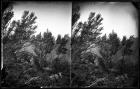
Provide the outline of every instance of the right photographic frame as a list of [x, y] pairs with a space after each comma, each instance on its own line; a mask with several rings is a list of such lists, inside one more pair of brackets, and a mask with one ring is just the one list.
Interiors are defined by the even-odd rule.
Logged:
[[138, 35], [138, 5], [137, 3], [127, 2], [96, 2], [90, 1], [88, 2], [73, 2], [72, 5], [72, 21], [71, 42], [71, 80], [70, 84], [72, 88], [78, 87], [81, 88], [135, 88], [139, 87], [139, 69], [138, 64], [139, 66], [139, 62]]

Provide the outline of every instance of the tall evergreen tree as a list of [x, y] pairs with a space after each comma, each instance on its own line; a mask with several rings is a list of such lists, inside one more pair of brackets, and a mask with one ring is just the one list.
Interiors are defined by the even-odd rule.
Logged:
[[[19, 86], [21, 85], [16, 83], [23, 81], [22, 80], [20, 81], [19, 77], [21, 72], [22, 72], [28, 67], [30, 66], [27, 63], [26, 65], [26, 61], [23, 61], [21, 55], [19, 58], [19, 55], [16, 55], [15, 52], [17, 49], [21, 48], [22, 44], [20, 44], [24, 41], [29, 40], [31, 35], [33, 34], [35, 29], [36, 29], [37, 26], [33, 24], [35, 24], [36, 17], [37, 18], [34, 14], [34, 13], [29, 14], [29, 11], [26, 11], [24, 12], [22, 17], [21, 20], [10, 22], [11, 18], [13, 17], [13, 13], [12, 8], [10, 8], [6, 10], [5, 11], [3, 15], [3, 19], [2, 22], [3, 20], [2, 30], [2, 34], [3, 38], [2, 36], [4, 46], [3, 47], [3, 57], [4, 61], [3, 62], [4, 66], [6, 66], [7, 67], [8, 75], [6, 79], [6, 83], [10, 84], [9, 85], [5, 87], [10, 87], [15, 86], [13, 87]], [[26, 58], [28, 59], [28, 55]], [[27, 55], [22, 54], [25, 56]], [[11, 72], [12, 71], [14, 72]]]
[[45, 46], [45, 52], [46, 54], [51, 52], [51, 50], [52, 50], [55, 43], [54, 36], [53, 38], [52, 33], [47, 30], [47, 32], [45, 32], [44, 31], [43, 42]]
[[10, 40], [9, 36], [11, 32], [13, 29], [12, 30], [13, 26], [14, 28], [15, 22], [13, 22], [11, 28], [8, 28], [9, 25], [12, 17], [13, 17], [14, 13], [13, 10], [13, 6], [11, 6], [7, 8], [4, 12], [2, 16], [2, 21], [1, 34], [2, 38], [1, 36], [1, 42], [2, 40], [4, 45], [6, 43]]
[[72, 12], [72, 26], [74, 26], [74, 25], [80, 17], [80, 12], [79, 14], [80, 8], [79, 6], [75, 7], [73, 5]]
[[126, 44], [127, 37], [125, 36], [124, 35], [121, 42], [122, 46]]
[[16, 26], [15, 32], [13, 37], [15, 38], [13, 39], [20, 40], [28, 40], [30, 37], [35, 31], [35, 30], [37, 27], [35, 24], [34, 26], [35, 22], [35, 21], [37, 18], [34, 13], [29, 14], [29, 11], [24, 11], [22, 18], [22, 19], [17, 21], [16, 23], [17, 27]]
[[56, 40], [56, 44], [60, 44], [62, 39], [61, 36], [62, 35], [58, 35]]
[[120, 40], [117, 34], [117, 32], [116, 34], [113, 30], [112, 33], [109, 34], [109, 38], [108, 41], [110, 45], [111, 43], [111, 53], [114, 55], [118, 50], [120, 46]]
[[[72, 69], [72, 74], [76, 76], [72, 76], [72, 81], [73, 79], [72, 86], [74, 87], [78, 86], [79, 87], [84, 86], [82, 85], [86, 84], [86, 78], [88, 73], [87, 71], [91, 68], [86, 66], [90, 66], [88, 64], [84, 64], [85, 59], [84, 61], [82, 61], [82, 57], [81, 56], [82, 52], [88, 48], [88, 46], [92, 44], [93, 43], [98, 44], [96, 43], [100, 40], [98, 38], [101, 33], [99, 32], [104, 28], [100, 27], [101, 23], [101, 22], [103, 19], [100, 14], [96, 15], [94, 14], [96, 13], [91, 12], [89, 16], [88, 21], [84, 22], [85, 23], [80, 22], [76, 24], [72, 30], [71, 43], [71, 51], [72, 49], [71, 54], [72, 52], [71, 57], [72, 63], [71, 63], [72, 68], [71, 71]], [[86, 73], [85, 70], [84, 72], [82, 68], [84, 68], [86, 69]], [[78, 67], [78, 66], [82, 66], [81, 65], [84, 67]], [[75, 78], [79, 78], [77, 79], [75, 81]]]
[[36, 35], [36, 40], [39, 42], [43, 41], [42, 40], [42, 38], [41, 31], [40, 33]]

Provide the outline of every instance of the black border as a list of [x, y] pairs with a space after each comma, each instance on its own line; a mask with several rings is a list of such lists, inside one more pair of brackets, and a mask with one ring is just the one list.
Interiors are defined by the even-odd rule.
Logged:
[[[88, 2], [90, 1], [95, 2], [93, 1], [97, 2], [95, 1], [100, 2], [131, 2], [137, 10], [138, 14], [138, 38], [140, 42], [139, 35], [140, 31], [139, 33], [140, 29], [140, 0], [26, 0], [29, 1], [42, 2], [49, 1], [53, 2], [54, 1], [59, 1], [72, 2], [73, 5], [73, 3], [82, 2]], [[22, 2], [20, 1], [25, 2], [27, 1], [24, 0], [1, 0], [1, 17], [2, 15], [2, 14], [6, 8], [13, 4], [15, 3], [13, 2]], [[14, 88], [6, 87], [8, 88], [0, 87], [3, 89], [16, 89], [18, 88]], [[126, 88], [129, 89], [139, 89], [139, 85], [138, 84], [138, 88]], [[25, 88], [20, 88], [23, 89]]]

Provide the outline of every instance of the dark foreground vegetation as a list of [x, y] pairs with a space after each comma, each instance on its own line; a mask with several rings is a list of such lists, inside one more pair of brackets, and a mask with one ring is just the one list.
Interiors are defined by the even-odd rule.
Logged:
[[80, 18], [79, 7], [73, 8], [72, 19], [72, 32], [70, 38], [68, 34], [63, 37], [60, 35], [55, 39], [50, 31], [48, 30], [41, 35], [41, 33], [35, 36], [34, 34], [37, 27], [35, 24], [35, 21], [37, 18], [34, 13], [30, 13], [29, 11], [24, 11], [22, 18], [19, 20], [10, 22], [14, 14], [11, 6], [3, 12], [2, 21], [2, 35], [1, 39], [3, 44], [2, 45], [3, 50], [2, 54], [3, 64], [1, 82], [1, 87], [18, 87], [16, 88], [23, 87], [25, 88], [30, 87], [34, 88], [36, 87], [49, 88], [53, 87], [54, 88], [74, 87], [85, 88], [125, 88], [138, 87], [139, 71], [138, 65], [139, 65], [138, 58], [139, 60], [138, 38], [131, 36], [128, 39], [125, 35], [122, 40], [118, 37], [116, 33], [112, 31], [107, 37], [106, 35], [100, 36], [103, 27], [100, 26], [103, 19], [100, 14], [96, 14], [92, 12], [89, 16], [88, 20], [84, 23], [76, 21]]

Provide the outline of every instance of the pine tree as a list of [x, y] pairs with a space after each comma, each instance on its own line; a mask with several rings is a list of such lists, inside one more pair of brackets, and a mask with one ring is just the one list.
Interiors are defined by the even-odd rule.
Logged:
[[67, 34], [61, 39], [61, 43], [58, 49], [58, 53], [66, 54], [66, 52], [68, 49], [67, 50], [66, 46], [69, 40], [70, 39], [68, 35]]
[[103, 37], [102, 35], [102, 41], [105, 42], [107, 41], [107, 38], [106, 33]]
[[72, 10], [72, 26], [74, 26], [74, 25], [80, 17], [80, 12], [79, 14], [80, 8], [78, 5], [77, 7], [73, 7]]
[[117, 32], [116, 34], [113, 30], [112, 33], [109, 34], [109, 38], [108, 41], [110, 45], [111, 43], [111, 53], [114, 55], [118, 50], [120, 46], [120, 40], [117, 35]]
[[125, 36], [124, 35], [121, 42], [122, 46], [126, 44], [127, 37]]
[[42, 41], [42, 37], [41, 32], [40, 33], [36, 35], [36, 41], [41, 42]]
[[35, 22], [35, 21], [37, 18], [33, 12], [29, 14], [29, 11], [24, 11], [23, 15], [21, 20], [16, 21], [16, 28], [13, 35], [14, 40], [18, 41], [25, 40], [29, 40], [30, 36], [36, 31], [34, 30], [38, 27], [35, 25], [34, 26]]
[[[30, 36], [34, 33], [34, 29], [35, 30], [37, 26], [35, 25], [34, 25], [36, 17], [37, 18], [34, 14], [34, 13], [29, 14], [29, 11], [25, 11], [23, 15], [21, 20], [15, 21], [15, 20], [11, 22], [10, 21], [13, 15], [13, 13], [12, 9], [7, 9], [9, 10], [6, 10], [3, 16], [3, 24], [2, 29], [3, 35], [2, 33], [3, 37], [3, 45], [4, 43], [3, 52], [3, 57], [4, 61], [3, 62], [4, 66], [6, 66], [7, 67], [8, 75], [6, 79], [6, 82], [10, 84], [6, 87], [13, 87], [11, 86], [17, 87], [15, 86], [19, 86], [21, 85], [16, 83], [20, 82], [19, 83], [23, 80], [20, 81], [19, 77], [21, 73], [22, 72], [28, 68], [29, 66], [26, 62], [26, 60], [21, 60], [22, 58], [22, 56], [16, 55], [15, 52], [17, 49], [21, 48], [22, 44], [22, 42], [23, 42], [30, 39]], [[24, 54], [22, 55], [27, 57], [25, 58], [28, 59], [28, 56], [24, 55]], [[14, 71], [12, 72], [9, 71]]]
[[43, 41], [43, 42], [45, 46], [45, 54], [50, 53], [53, 48], [53, 47], [55, 43], [54, 36], [53, 38], [52, 33], [47, 30], [47, 32], [44, 32]]
[[7, 8], [4, 12], [2, 16], [2, 24], [1, 37], [2, 35], [1, 39], [3, 43], [4, 44], [5, 44], [10, 40], [9, 36], [11, 32], [13, 29], [12, 30], [13, 26], [14, 28], [15, 22], [13, 22], [11, 28], [8, 28], [9, 25], [12, 18], [14, 14], [13, 10], [13, 6], [11, 6]]
[[62, 39], [61, 36], [62, 35], [58, 35], [57, 37], [56, 44], [60, 44]]
[[[82, 60], [82, 56], [81, 55], [83, 51], [87, 49], [87, 47], [92, 43], [96, 43], [96, 45], [99, 41], [99, 38], [98, 40], [100, 33], [101, 35], [100, 31], [104, 28], [100, 27], [101, 23], [101, 22], [103, 19], [100, 14], [96, 15], [94, 14], [96, 13], [91, 12], [89, 16], [88, 21], [84, 22], [85, 23], [80, 22], [74, 25], [72, 30], [71, 39], [71, 51], [72, 49], [71, 54], [72, 52], [71, 57], [72, 63], [71, 63], [72, 68], [71, 70], [74, 75], [75, 73], [75, 77], [72, 77], [73, 82], [71, 83], [73, 87], [78, 86], [76, 87], [80, 87], [87, 83], [86, 81], [89, 81], [86, 79], [88, 72], [89, 74], [89, 70], [91, 67], [89, 65], [89, 63], [85, 64], [84, 64], [86, 60]], [[76, 80], [73, 80], [77, 77], [80, 77]], [[74, 21], [73, 23], [77, 22], [78, 21]], [[77, 66], [82, 66], [82, 68], [80, 67]], [[84, 70], [86, 69], [86, 73]], [[85, 69], [81, 69], [84, 68], [85, 68]]]

